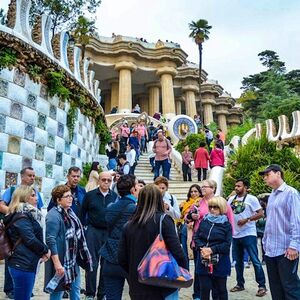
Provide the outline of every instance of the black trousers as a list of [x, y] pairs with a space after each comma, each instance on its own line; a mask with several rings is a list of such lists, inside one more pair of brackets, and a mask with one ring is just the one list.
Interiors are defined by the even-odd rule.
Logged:
[[187, 181], [188, 178], [188, 181], [192, 181], [191, 170], [191, 168], [187, 165], [183, 163], [182, 164], [183, 180], [186, 181]]
[[201, 293], [200, 299], [203, 300], [210, 300], [210, 294], [213, 290], [212, 297], [215, 300], [228, 300], [228, 294], [226, 285], [227, 281], [227, 277], [218, 277], [213, 275], [209, 275], [205, 276], [199, 275], [200, 281], [200, 289]]
[[300, 282], [299, 278], [297, 274], [298, 268], [299, 258], [292, 261], [281, 255], [282, 256], [272, 257], [265, 256], [265, 259], [269, 281], [270, 288], [272, 299], [277, 300], [300, 300]]
[[[88, 248], [92, 257], [93, 265], [93, 272], [86, 271], [86, 296], [91, 296], [95, 297], [97, 291], [97, 298], [100, 299], [104, 298], [105, 294], [104, 286], [103, 271], [103, 258], [100, 259], [99, 251], [102, 246], [106, 240], [107, 236], [107, 230], [101, 229], [96, 228], [90, 225], [89, 224], [86, 233], [86, 239]], [[99, 264], [100, 260], [100, 275], [99, 279], [98, 290], [97, 287], [97, 272]]]
[[203, 168], [197, 168], [198, 174], [198, 181], [206, 180], [207, 176], [207, 169]]

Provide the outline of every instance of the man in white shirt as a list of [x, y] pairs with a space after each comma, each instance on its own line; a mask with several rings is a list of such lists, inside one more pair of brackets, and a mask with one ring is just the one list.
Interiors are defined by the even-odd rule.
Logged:
[[236, 195], [229, 198], [228, 202], [231, 206], [234, 216], [233, 248], [234, 248], [236, 255], [236, 273], [237, 285], [230, 290], [232, 292], [238, 292], [244, 290], [245, 281], [243, 275], [244, 267], [243, 258], [245, 249], [247, 250], [255, 270], [255, 278], [259, 288], [255, 296], [261, 297], [265, 295], [267, 291], [264, 272], [260, 261], [258, 257], [257, 238], [256, 223], [255, 221], [263, 217], [263, 211], [258, 199], [254, 196], [247, 193], [249, 186], [248, 182], [243, 179], [238, 179], [235, 184], [235, 189]]
[[130, 167], [129, 174], [135, 175], [134, 174], [135, 168], [137, 164], [136, 159], [136, 152], [133, 145], [128, 144], [126, 148], [126, 159], [129, 163]]

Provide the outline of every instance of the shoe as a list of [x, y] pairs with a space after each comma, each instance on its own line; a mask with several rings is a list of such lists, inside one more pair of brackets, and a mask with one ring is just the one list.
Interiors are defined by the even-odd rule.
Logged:
[[8, 292], [7, 294], [6, 292], [6, 297], [10, 299], [14, 299], [14, 292]]
[[244, 262], [244, 268], [250, 268], [250, 264], [248, 262]]
[[231, 264], [232, 269], [234, 266], [235, 268], [236, 262], [236, 261], [233, 261]]
[[32, 298], [35, 296], [32, 292], [31, 297]]
[[258, 297], [262, 297], [266, 295], [267, 291], [268, 290], [264, 287], [260, 287], [257, 292], [256, 295]]
[[61, 298], [66, 299], [70, 298], [69, 297], [69, 292], [65, 291], [64, 290], [63, 297]]
[[243, 287], [241, 287], [237, 285], [231, 289], [230, 288], [230, 292], [239, 292], [245, 290], [245, 288]]

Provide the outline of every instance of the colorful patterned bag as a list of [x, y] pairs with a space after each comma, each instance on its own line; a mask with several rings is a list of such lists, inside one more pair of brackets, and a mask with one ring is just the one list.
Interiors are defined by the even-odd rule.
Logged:
[[162, 222], [165, 216], [165, 214], [160, 217], [159, 234], [146, 253], [140, 263], [137, 270], [138, 272], [138, 278], [139, 282], [144, 284], [163, 287], [172, 288], [187, 288], [191, 286], [193, 282], [193, 279], [189, 271], [179, 266], [175, 259], [167, 248], [162, 235]]

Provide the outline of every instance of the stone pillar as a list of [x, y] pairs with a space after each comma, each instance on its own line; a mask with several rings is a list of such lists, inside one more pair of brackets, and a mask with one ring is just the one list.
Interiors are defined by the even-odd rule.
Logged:
[[225, 114], [221, 112], [217, 112], [218, 124], [218, 125], [222, 131], [226, 136], [227, 133], [227, 129], [226, 114]]
[[126, 113], [131, 112], [132, 108], [132, 82], [131, 73], [137, 69], [136, 65], [130, 62], [120, 62], [115, 65], [115, 70], [119, 71], [119, 103], [118, 105], [120, 114], [121, 113]]
[[148, 94], [142, 93], [135, 95], [138, 100], [139, 105], [140, 107], [141, 113], [144, 112], [146, 112], [148, 115], [149, 107], [148, 108], [149, 101]]
[[110, 105], [110, 109], [119, 105], [119, 81], [116, 79], [114, 79], [109, 81], [111, 85]]
[[202, 95], [201, 99], [203, 107], [204, 115], [204, 125], [208, 125], [209, 123], [213, 122], [213, 105], [217, 104], [216, 103], [215, 100], [215, 96], [212, 94], [207, 94], [209, 93]]
[[178, 100], [177, 97], [175, 101], [176, 109], [176, 114], [179, 115], [181, 114], [182, 106], [181, 108], [182, 104], [181, 100]]
[[159, 83], [155, 83], [155, 84], [148, 85], [149, 91], [149, 106], [148, 115], [152, 117], [153, 116], [155, 112], [159, 112], [159, 89], [160, 85]]
[[182, 87], [182, 89], [185, 93], [185, 99], [186, 111], [186, 115], [190, 116], [192, 119], [197, 113], [196, 104], [196, 100], [195, 93], [198, 92], [199, 92], [199, 88], [195, 85], [186, 85]]
[[111, 100], [110, 91], [108, 90], [104, 90], [106, 91], [101, 91], [101, 96], [102, 100], [101, 104], [103, 108], [104, 106], [105, 112], [105, 114], [110, 114], [111, 108]]
[[174, 95], [173, 82], [173, 78], [177, 73], [176, 69], [172, 67], [163, 67], [157, 70], [157, 75], [160, 76], [161, 81], [162, 95], [162, 110], [163, 116], [164, 114], [168, 120], [174, 116], [175, 116], [175, 104]]

